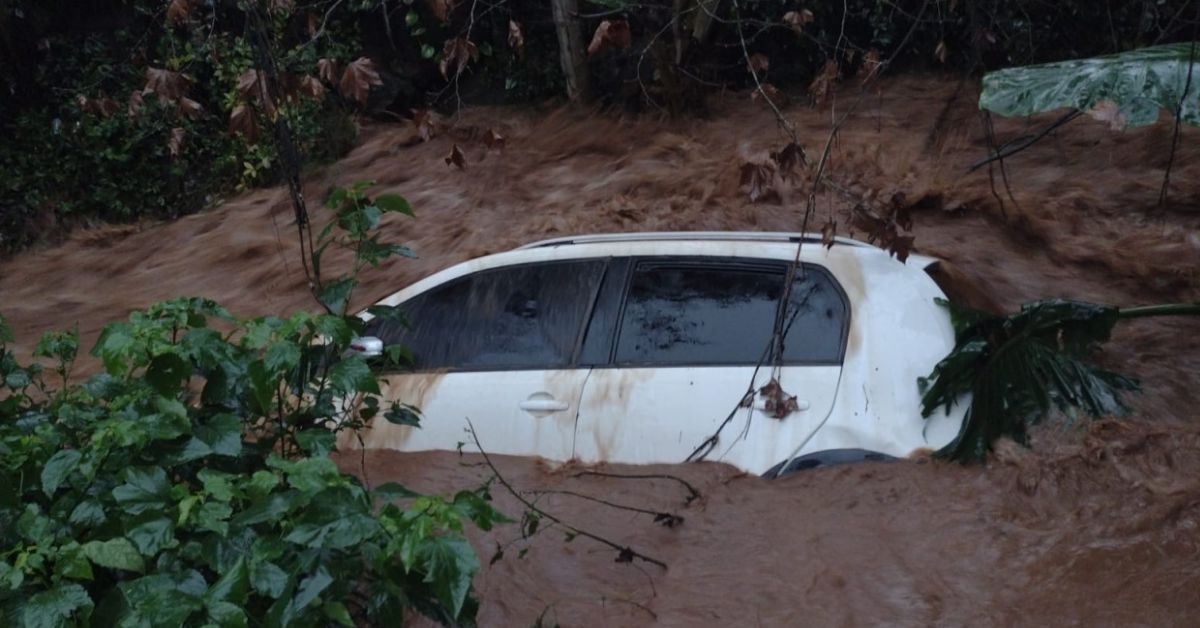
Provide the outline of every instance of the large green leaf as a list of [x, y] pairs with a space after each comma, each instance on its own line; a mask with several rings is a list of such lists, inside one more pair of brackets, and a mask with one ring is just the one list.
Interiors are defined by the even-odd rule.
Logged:
[[981, 108], [1006, 116], [1023, 116], [1060, 108], [1073, 108], [1085, 111], [1093, 109], [1100, 101], [1109, 101], [1118, 107], [1125, 126], [1134, 127], [1149, 125], [1157, 121], [1161, 107], [1173, 114], [1181, 101], [1190, 69], [1192, 76], [1188, 93], [1182, 104], [1181, 120], [1192, 125], [1200, 125], [1200, 68], [1191, 63], [1192, 45], [1186, 42], [1138, 49], [1114, 55], [1005, 69], [985, 74], [979, 103]]
[[55, 628], [66, 625], [71, 625], [73, 618], [84, 624], [95, 606], [83, 587], [77, 584], [62, 584], [52, 589], [41, 592], [31, 597], [24, 607], [23, 622], [27, 628]]
[[971, 399], [959, 435], [937, 455], [964, 462], [983, 461], [995, 440], [1005, 435], [1026, 445], [1028, 429], [1056, 409], [1071, 418], [1079, 409], [1094, 417], [1122, 414], [1127, 410], [1120, 393], [1138, 389], [1135, 381], [1084, 362], [1100, 343], [1107, 340], [1121, 312], [1115, 307], [1060, 300], [1049, 300], [1026, 304], [1019, 313], [1009, 316], [993, 316], [951, 305], [957, 336], [955, 348], [935, 368], [929, 378], [920, 380], [923, 415], [927, 417], [940, 407], [948, 409], [968, 394]]

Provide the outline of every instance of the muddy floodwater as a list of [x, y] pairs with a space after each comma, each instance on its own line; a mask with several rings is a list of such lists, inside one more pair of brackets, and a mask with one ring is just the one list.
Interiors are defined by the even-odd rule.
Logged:
[[[770, 483], [718, 464], [602, 468], [610, 474], [670, 474], [695, 487], [697, 499], [676, 479], [629, 479], [577, 474], [587, 469], [501, 457], [494, 462], [511, 484], [557, 517], [667, 564], [617, 563], [612, 548], [548, 525], [527, 541], [516, 523], [472, 536], [485, 567], [477, 579], [483, 625], [641, 626], [922, 625], [1200, 626], [1200, 392], [1200, 326], [1192, 319], [1140, 319], [1121, 326], [1099, 360], [1144, 382], [1129, 420], [1038, 431], [1033, 453], [1007, 444], [986, 469], [917, 461], [816, 470]], [[943, 258], [952, 283], [974, 301], [1010, 309], [1033, 298], [1067, 297], [1125, 305], [1200, 300], [1200, 129], [1183, 128], [1168, 204], [1156, 204], [1173, 132], [1167, 116], [1153, 127], [1117, 132], [1085, 116], [1006, 162], [1005, 172], [967, 171], [986, 146], [973, 91], [953, 78], [917, 77], [888, 80], [850, 118], [833, 146], [829, 169], [838, 191], [818, 194], [814, 231], [832, 215], [847, 235], [845, 211], [856, 204], [902, 203], [913, 211], [916, 252]], [[468, 109], [424, 143], [404, 124], [365, 125], [360, 145], [343, 160], [307, 173], [305, 195], [319, 200], [331, 186], [366, 179], [410, 199], [418, 218], [388, 216], [383, 237], [410, 245], [420, 259], [395, 261], [366, 275], [355, 301], [363, 306], [452, 263], [548, 237], [572, 233], [704, 229], [799, 231], [810, 180], [779, 183], [779, 203], [752, 203], [739, 183], [740, 164], [761, 159], [784, 144], [773, 116], [740, 93], [714, 97], [709, 118], [672, 121], [560, 110]], [[214, 298], [242, 317], [314, 308], [299, 261], [289, 201], [283, 189], [253, 191], [176, 222], [79, 230], [63, 242], [0, 262], [0, 306], [27, 355], [41, 331], [78, 326], [89, 347], [104, 323], [159, 300], [184, 295]], [[376, 484], [394, 480], [426, 492], [475, 487], [492, 474], [474, 454], [369, 452], [342, 454], [338, 464]], [[786, 111], [812, 154], [826, 144], [832, 112], [794, 105]], [[1036, 132], [1056, 115], [995, 121], [999, 142]], [[606, 506], [581, 495], [683, 518], [679, 526], [659, 526], [651, 515]], [[519, 520], [521, 506], [494, 485], [498, 507]], [[443, 159], [456, 144], [466, 156], [466, 170], [449, 167]], [[489, 128], [506, 137], [502, 152], [483, 145]], [[850, 85], [836, 105], [841, 112], [858, 90]], [[313, 200], [316, 224], [328, 219]], [[489, 565], [499, 543], [504, 557]]]

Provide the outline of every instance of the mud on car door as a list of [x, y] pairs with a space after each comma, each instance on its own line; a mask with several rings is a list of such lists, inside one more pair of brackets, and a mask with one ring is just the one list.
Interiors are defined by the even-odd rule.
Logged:
[[[781, 303], [788, 274], [788, 263], [744, 258], [645, 258], [625, 261], [625, 273], [608, 272], [585, 340], [581, 363], [594, 366], [583, 391], [574, 454], [583, 461], [617, 460], [642, 463], [682, 461], [715, 432], [732, 411], [738, 410], [707, 459], [724, 460], [759, 474], [792, 453], [805, 438], [821, 427], [832, 409], [839, 382], [849, 320], [847, 298], [831, 275], [818, 265], [805, 264], [797, 269], [786, 307]], [[761, 389], [775, 375], [786, 392], [797, 397], [797, 410], [782, 418], [774, 418], [762, 396], [755, 396], [745, 408], [738, 408], [749, 388]], [[784, 331], [782, 357], [774, 360], [772, 337], [777, 317]]]
[[594, 303], [606, 263], [604, 259], [527, 264], [483, 270], [440, 284], [398, 305], [408, 322], [373, 321], [363, 333], [381, 338], [385, 345], [401, 345], [412, 351], [414, 371], [387, 375], [381, 383], [384, 398], [416, 405], [422, 412], [420, 428], [393, 425], [378, 418], [364, 436], [365, 446], [414, 451], [435, 449], [452, 450], [466, 442], [466, 450], [475, 449], [466, 430], [469, 418], [488, 453], [543, 456], [556, 459], [570, 458], [578, 404], [588, 369], [576, 366], [582, 331]]

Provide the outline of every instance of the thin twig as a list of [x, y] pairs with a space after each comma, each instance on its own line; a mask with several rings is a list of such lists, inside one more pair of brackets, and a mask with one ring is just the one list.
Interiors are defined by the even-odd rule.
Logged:
[[467, 418], [468, 430], [474, 443], [497, 480], [505, 490], [529, 510], [559, 525], [573, 533], [600, 543], [618, 551], [618, 562], [629, 562], [636, 559], [656, 565], [664, 569], [669, 568], [665, 562], [648, 556], [637, 551], [628, 546], [624, 546], [598, 535], [576, 527], [543, 510], [530, 501], [512, 486], [493, 463], [481, 443], [472, 422]]
[[1200, 33], [1200, 2], [1197, 2], [1196, 20], [1193, 26], [1193, 34], [1189, 50], [1189, 60], [1184, 88], [1175, 111], [1173, 134], [1168, 163], [1166, 167], [1158, 203], [1160, 207], [1164, 206], [1167, 200], [1169, 189], [1171, 173], [1180, 136], [1183, 105], [1188, 97], [1191, 88], [1196, 52], [1196, 40]]
[[1054, 131], [1084, 114], [1081, 110], [1073, 109], [1035, 135], [1016, 139], [996, 148], [990, 156], [974, 163], [967, 169], [969, 173], [993, 162], [1000, 161], [1025, 150], [1029, 148]]
[[681, 516], [669, 512], [647, 509], [635, 506], [630, 506], [613, 502], [600, 498], [570, 490], [554, 489], [546, 489], [544, 490], [532, 490], [527, 492], [537, 495], [561, 495], [573, 497], [601, 504], [615, 509], [628, 511], [653, 516], [657, 518], [668, 518], [676, 520], [682, 520]]
[[702, 497], [701, 493], [695, 487], [685, 480], [676, 476], [668, 474], [622, 474], [594, 471], [580, 471], [571, 476], [577, 478], [585, 476], [591, 476], [622, 479], [668, 479], [679, 483], [685, 487], [688, 491], [689, 495], [686, 501], [688, 503]]

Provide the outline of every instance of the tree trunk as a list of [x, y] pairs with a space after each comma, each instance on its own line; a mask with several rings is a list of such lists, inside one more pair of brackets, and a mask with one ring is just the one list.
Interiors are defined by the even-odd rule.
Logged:
[[568, 95], [572, 102], [587, 102], [591, 96], [590, 83], [584, 44], [578, 19], [578, 0], [552, 0], [553, 14], [559, 46], [561, 66], [567, 83]]

